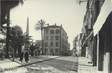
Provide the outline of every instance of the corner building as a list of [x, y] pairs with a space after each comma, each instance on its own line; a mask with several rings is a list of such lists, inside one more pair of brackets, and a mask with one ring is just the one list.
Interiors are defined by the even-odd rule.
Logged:
[[67, 34], [63, 28], [61, 24], [61, 26], [57, 26], [56, 24], [54, 25], [50, 25], [46, 27], [44, 27], [44, 31], [43, 44], [43, 53], [46, 55], [66, 55], [69, 50], [70, 46], [68, 42], [68, 38]]

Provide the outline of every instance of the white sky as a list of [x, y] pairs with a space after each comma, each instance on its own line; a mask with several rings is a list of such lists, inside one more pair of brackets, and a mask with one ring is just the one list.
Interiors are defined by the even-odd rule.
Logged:
[[69, 38], [68, 40], [71, 46], [72, 49], [73, 38], [74, 40], [75, 36], [81, 32], [81, 30], [83, 23], [83, 19], [86, 9], [86, 3], [82, 3], [80, 6], [75, 0], [25, 0], [24, 4], [22, 6], [20, 5], [12, 10], [11, 11], [11, 24], [14, 25], [18, 25], [22, 28], [25, 33], [26, 29], [26, 25], [27, 19], [28, 16], [30, 21], [29, 28], [30, 26], [29, 30], [30, 28], [30, 34], [34, 40], [39, 40], [41, 39], [40, 32], [41, 31], [36, 31], [35, 28], [35, 24], [39, 21], [37, 20], [43, 19], [48, 23], [51, 25], [55, 24], [56, 22], [58, 26], [62, 24], [64, 28], [67, 33]]

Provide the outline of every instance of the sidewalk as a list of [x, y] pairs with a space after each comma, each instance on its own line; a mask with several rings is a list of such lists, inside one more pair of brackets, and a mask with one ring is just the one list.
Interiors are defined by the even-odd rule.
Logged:
[[22, 65], [16, 62], [12, 62], [12, 61], [8, 59], [3, 59], [5, 60], [0, 60], [0, 73], [26, 73], [27, 71], [27, 69], [23, 67], [17, 69], [18, 66], [20, 66]]
[[88, 58], [84, 57], [79, 57], [78, 60], [78, 64], [79, 62], [78, 67], [78, 73], [98, 73], [96, 67], [93, 67], [92, 64], [88, 63], [89, 59], [88, 61]]
[[[27, 72], [27, 68], [24, 68], [29, 65], [34, 63], [29, 61], [29, 63], [26, 63], [24, 60], [22, 63], [18, 60], [18, 58], [17, 59], [16, 58], [14, 62], [9, 59], [0, 60], [0, 73], [26, 73]], [[49, 60], [57, 57], [57, 56], [48, 56], [47, 58], [46, 56], [41, 56], [41, 58], [43, 57], [44, 59], [37, 59], [37, 61], [34, 62], [35, 63], [35, 62], [40, 62], [45, 60]], [[46, 57], [46, 58], [45, 57]]]
[[85, 57], [78, 57], [78, 73], [104, 73], [106, 72], [98, 71], [96, 67], [97, 66], [92, 66], [92, 64], [88, 63], [89, 59]]

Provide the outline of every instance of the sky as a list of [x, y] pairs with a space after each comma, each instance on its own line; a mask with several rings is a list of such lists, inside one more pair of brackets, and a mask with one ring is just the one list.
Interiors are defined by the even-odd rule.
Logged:
[[73, 47], [73, 41], [76, 36], [81, 32], [81, 29], [83, 24], [83, 20], [86, 9], [86, 3], [82, 3], [81, 5], [77, 4], [79, 3], [75, 1], [77, 0], [25, 0], [23, 5], [20, 5], [11, 10], [10, 17], [11, 24], [12, 26], [17, 25], [19, 25], [25, 33], [26, 29], [27, 19], [28, 16], [29, 18], [29, 28], [30, 26], [29, 30], [30, 34], [34, 40], [40, 40], [41, 38], [40, 29], [39, 31], [35, 30], [35, 26], [37, 22], [41, 19], [45, 20], [47, 24], [48, 22], [50, 26], [51, 25], [52, 25], [56, 23], [56, 24], [60, 26], [62, 24], [63, 27], [67, 33], [68, 37], [68, 40], [70, 44], [70, 48], [72, 49]]

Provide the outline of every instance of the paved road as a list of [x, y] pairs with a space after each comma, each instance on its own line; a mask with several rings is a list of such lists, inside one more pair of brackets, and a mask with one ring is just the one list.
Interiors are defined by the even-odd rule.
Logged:
[[[75, 57], [69, 56], [67, 57], [58, 57], [48, 60], [37, 63], [31, 65], [26, 67], [28, 69], [28, 73], [38, 73], [36, 72], [41, 73], [77, 73], [78, 65], [78, 59]], [[38, 57], [40, 58], [36, 57], [32, 57], [30, 60], [30, 62], [35, 62], [39, 60], [45, 59], [49, 59], [49, 57]]]
[[[62, 56], [64, 57], [60, 56], [62, 57], [58, 56], [41, 56], [37, 57], [32, 57], [30, 58], [30, 62], [28, 63], [23, 62], [21, 63], [17, 58], [15, 62], [11, 62], [9, 59], [9, 62], [2, 61], [4, 62], [4, 67], [6, 68], [8, 64], [9, 67], [6, 71], [6, 69], [2, 72], [0, 72], [1, 73], [77, 73], [78, 65], [78, 61], [77, 57], [67, 56], [68, 57]], [[15, 67], [12, 67], [13, 64]], [[5, 67], [6, 62], [7, 64]], [[16, 64], [19, 66], [14, 65]], [[2, 64], [1, 62], [0, 66]]]

